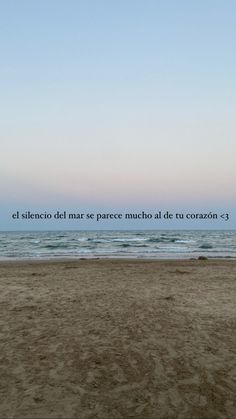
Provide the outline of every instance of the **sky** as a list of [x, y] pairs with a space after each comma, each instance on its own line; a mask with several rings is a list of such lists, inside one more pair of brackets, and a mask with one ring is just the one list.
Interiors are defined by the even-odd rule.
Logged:
[[[12, 220], [12, 215], [16, 210], [49, 211], [69, 209], [73, 211], [104, 211], [147, 210], [218, 211], [231, 214], [228, 222], [184, 222], [168, 225], [177, 228], [236, 228], [236, 119], [236, 59], [235, 50], [236, 28], [236, 1], [200, 0], [196, 2], [180, 0], [159, 1], [155, 0], [40, 0], [9, 0], [0, 2], [0, 141], [1, 145], [0, 166], [0, 230], [59, 228], [75, 228], [76, 224], [66, 222], [53, 224]], [[114, 228], [118, 225], [111, 222], [101, 227]], [[149, 224], [141, 223], [138, 227], [148, 228]], [[158, 227], [168, 227], [167, 223], [159, 223]], [[80, 224], [79, 227], [89, 228], [89, 224]]]

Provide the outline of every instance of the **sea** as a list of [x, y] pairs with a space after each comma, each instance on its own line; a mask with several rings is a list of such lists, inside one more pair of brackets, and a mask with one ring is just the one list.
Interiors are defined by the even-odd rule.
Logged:
[[126, 258], [149, 259], [180, 259], [197, 258], [200, 256], [205, 256], [209, 258], [236, 258], [236, 231], [202, 231], [198, 230], [190, 231], [179, 231], [147, 230], [145, 231], [54, 231], [0, 232], [0, 260], [56, 259], [57, 258]]

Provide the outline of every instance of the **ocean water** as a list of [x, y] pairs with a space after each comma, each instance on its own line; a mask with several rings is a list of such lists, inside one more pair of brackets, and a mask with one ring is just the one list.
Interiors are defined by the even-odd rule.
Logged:
[[236, 257], [236, 231], [152, 231], [71, 231], [17, 232], [0, 232], [0, 260], [26, 259], [81, 258], [128, 258], [165, 259], [196, 258], [201, 255], [211, 258], [217, 258]]

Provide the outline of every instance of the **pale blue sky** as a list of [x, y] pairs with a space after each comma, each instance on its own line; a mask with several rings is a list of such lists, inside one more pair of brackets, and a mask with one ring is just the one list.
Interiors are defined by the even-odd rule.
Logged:
[[235, 140], [236, 128], [235, 118], [236, 104], [236, 1], [157, 1], [43, 0], [39, 1], [9, 0], [0, 2], [0, 48], [1, 54], [0, 77], [0, 128], [1, 150], [0, 179], [2, 215], [0, 219], [0, 229], [25, 228], [24, 224], [11, 222], [10, 215], [15, 209], [88, 208], [179, 208], [225, 209], [232, 214], [230, 228], [236, 228], [235, 210], [236, 206], [236, 144]]

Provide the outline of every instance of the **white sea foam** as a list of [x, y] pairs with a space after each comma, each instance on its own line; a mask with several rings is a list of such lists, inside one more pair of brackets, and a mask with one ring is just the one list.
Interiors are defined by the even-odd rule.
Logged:
[[84, 255], [87, 257], [108, 257], [163, 258], [181, 258], [196, 257], [202, 254], [209, 257], [236, 257], [236, 231], [230, 231], [147, 231], [89, 231], [77, 232], [73, 231], [55, 232], [18, 232], [0, 233], [0, 259], [15, 259], [38, 258], [79, 257]]

